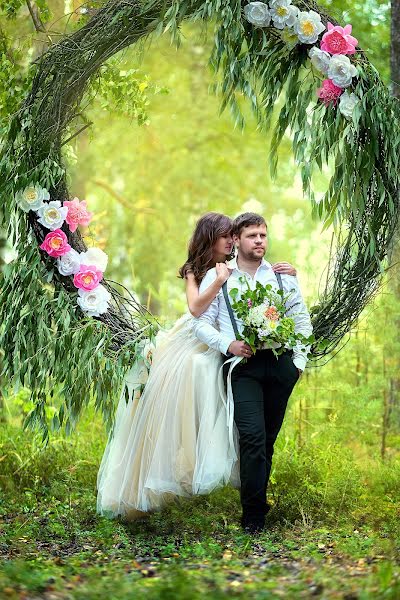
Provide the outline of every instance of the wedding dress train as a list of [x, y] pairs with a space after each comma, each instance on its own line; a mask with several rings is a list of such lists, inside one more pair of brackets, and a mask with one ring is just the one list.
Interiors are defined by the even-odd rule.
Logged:
[[[114, 429], [109, 438], [99, 470], [97, 484], [98, 489], [97, 508], [99, 513], [112, 517], [120, 515], [127, 520], [136, 518], [147, 512], [159, 509], [169, 501], [181, 497], [208, 493], [217, 487], [230, 482], [238, 488], [239, 484], [237, 431], [228, 433], [226, 400], [221, 392], [223, 388], [221, 368], [222, 360], [220, 353], [210, 349], [196, 338], [192, 330], [192, 318], [185, 314], [172, 329], [157, 336], [151, 368], [142, 395], [138, 399], [135, 390], [139, 387], [144, 367], [143, 360], [139, 358], [126, 377], [117, 410]], [[126, 391], [129, 397], [126, 402]]]

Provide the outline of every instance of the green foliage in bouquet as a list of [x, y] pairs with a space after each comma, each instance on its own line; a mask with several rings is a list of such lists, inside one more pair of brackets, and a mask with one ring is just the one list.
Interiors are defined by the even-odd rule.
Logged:
[[300, 333], [295, 333], [295, 322], [292, 315], [295, 307], [291, 301], [292, 293], [286, 293], [282, 290], [274, 290], [270, 283], [265, 286], [257, 281], [254, 289], [250, 288], [247, 280], [243, 276], [238, 280], [247, 284], [247, 289], [240, 292], [238, 288], [233, 288], [229, 293], [233, 299], [232, 307], [239, 319], [243, 321], [244, 326], [241, 334], [241, 339], [249, 344], [254, 354], [259, 349], [271, 349], [277, 357], [288, 349], [292, 349], [297, 346], [306, 353], [306, 346], [313, 343], [315, 336], [306, 337]]

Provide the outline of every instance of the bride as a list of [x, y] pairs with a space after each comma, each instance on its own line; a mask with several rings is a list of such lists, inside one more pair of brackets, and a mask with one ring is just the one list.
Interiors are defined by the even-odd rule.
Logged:
[[[226, 216], [216, 213], [207, 213], [198, 221], [189, 245], [188, 259], [178, 272], [185, 282], [188, 307], [191, 314], [186, 314], [168, 331], [162, 331], [157, 334], [149, 375], [141, 395], [137, 392], [142, 388], [143, 373], [147, 374], [146, 363], [148, 358], [146, 347], [135, 361], [125, 380], [116, 414], [114, 429], [109, 438], [100, 466], [97, 482], [97, 512], [111, 518], [118, 516], [131, 520], [158, 509], [178, 497], [209, 493], [214, 489], [229, 482], [239, 488], [237, 441], [229, 441], [225, 400], [220, 396], [222, 355], [199, 341], [192, 331], [192, 315], [197, 318], [206, 310], [231, 273], [225, 261], [231, 256], [233, 245], [231, 234], [232, 220]], [[217, 280], [200, 295], [199, 286], [207, 270], [216, 266]], [[297, 273], [287, 262], [273, 265], [275, 271], [288, 274]]]

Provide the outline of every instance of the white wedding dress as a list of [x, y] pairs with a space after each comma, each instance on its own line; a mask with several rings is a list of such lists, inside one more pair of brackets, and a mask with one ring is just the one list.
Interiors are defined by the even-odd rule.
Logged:
[[[199, 341], [192, 332], [192, 316], [184, 315], [170, 331], [158, 333], [148, 379], [141, 397], [134, 393], [140, 386], [145, 369], [143, 357], [139, 357], [126, 377], [117, 410], [114, 429], [109, 438], [99, 470], [97, 484], [98, 489], [97, 508], [98, 512], [109, 517], [121, 516], [128, 520], [140, 517], [144, 513], [162, 508], [166, 503], [176, 498], [208, 493], [217, 487], [230, 482], [239, 488], [238, 448], [237, 433], [223, 391], [221, 354]], [[126, 391], [129, 398], [126, 402]]]

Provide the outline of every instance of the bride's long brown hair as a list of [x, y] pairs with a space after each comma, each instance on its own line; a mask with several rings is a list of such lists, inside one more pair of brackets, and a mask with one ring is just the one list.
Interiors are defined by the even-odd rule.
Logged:
[[197, 284], [200, 284], [207, 270], [215, 266], [215, 260], [213, 254], [213, 249], [214, 245], [219, 238], [230, 233], [232, 229], [232, 220], [228, 217], [220, 213], [209, 212], [200, 218], [196, 225], [193, 235], [189, 243], [187, 260], [179, 270], [179, 274], [181, 278], [186, 278], [187, 274], [191, 272], [194, 276]]

